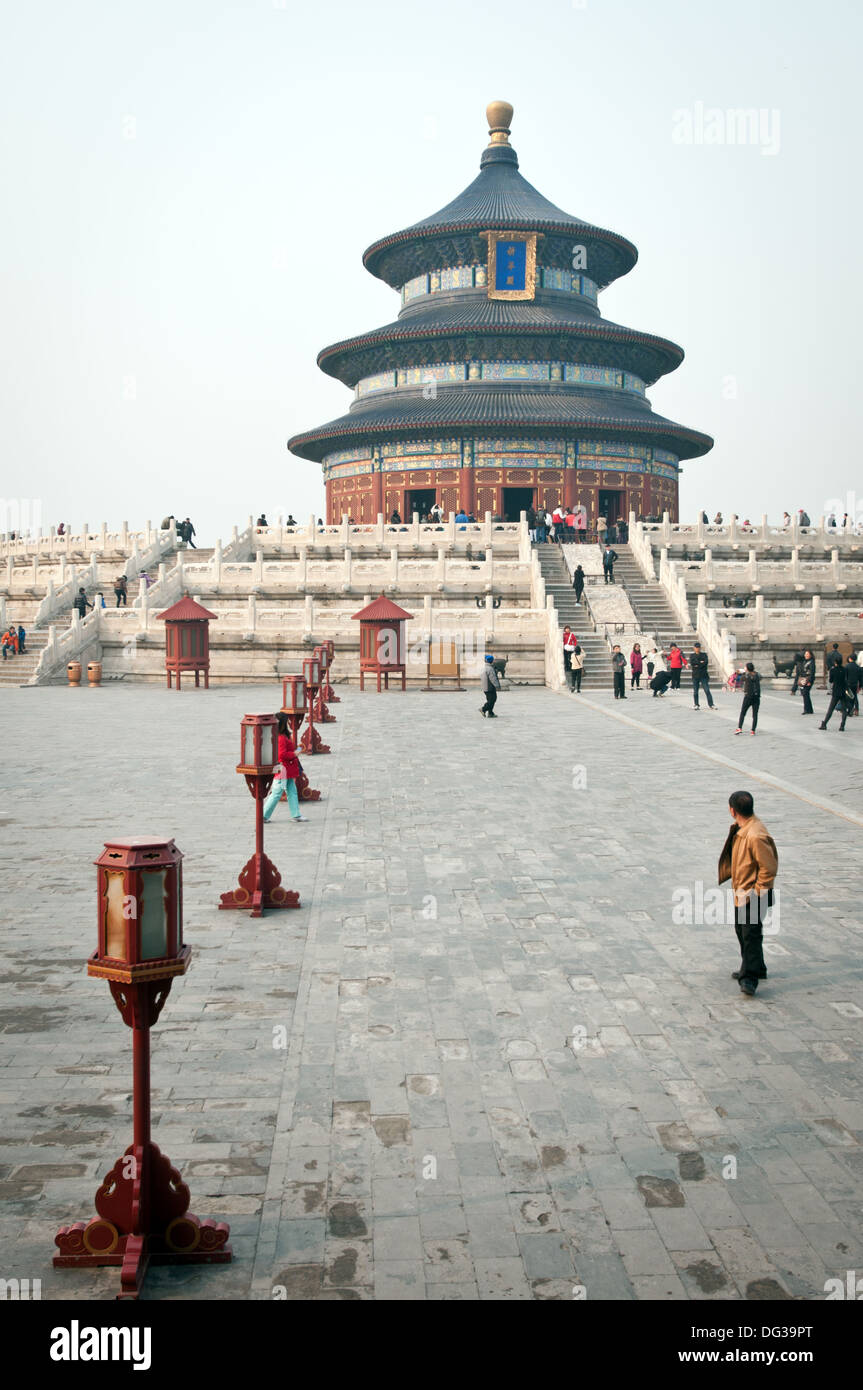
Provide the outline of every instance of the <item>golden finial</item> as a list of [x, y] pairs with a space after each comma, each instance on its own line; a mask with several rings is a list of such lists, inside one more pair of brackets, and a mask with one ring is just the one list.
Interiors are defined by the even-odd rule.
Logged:
[[513, 106], [509, 103], [501, 101], [493, 101], [486, 107], [486, 114], [489, 127], [490, 140], [489, 146], [508, 145], [510, 130], [513, 114]]

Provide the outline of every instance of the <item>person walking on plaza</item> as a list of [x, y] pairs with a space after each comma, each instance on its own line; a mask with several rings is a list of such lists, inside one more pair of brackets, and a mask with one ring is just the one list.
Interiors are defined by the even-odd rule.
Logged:
[[563, 645], [564, 665], [566, 681], [571, 690], [573, 682], [571, 678], [572, 664], [571, 664], [573, 652], [578, 644], [576, 635], [571, 630], [568, 625], [564, 627], [563, 634]]
[[671, 687], [674, 691], [679, 689], [682, 669], [687, 663], [686, 659], [678, 644], [672, 643], [669, 653], [668, 666], [671, 676]]
[[[846, 696], [849, 716], [859, 716], [859, 701], [858, 694], [863, 673], [858, 665], [856, 653], [851, 653], [844, 667], [846, 690]], [[19, 627], [19, 638], [21, 632]]]
[[120, 575], [114, 582], [113, 586], [116, 598], [116, 607], [122, 606], [127, 606], [127, 580], [125, 575]]
[[747, 711], [752, 710], [752, 737], [756, 733], [761, 691], [760, 676], [752, 662], [747, 662], [743, 682], [743, 692], [744, 696], [738, 719], [738, 724], [734, 734], [741, 734]]
[[614, 583], [613, 571], [615, 562], [618, 557], [616, 552], [610, 546], [606, 546], [602, 559], [604, 578], [606, 584], [610, 583]]
[[87, 609], [94, 607], [87, 600], [85, 591], [83, 587], [79, 587], [78, 593], [73, 601], [73, 606], [77, 611], [82, 620], [85, 618]]
[[625, 690], [625, 671], [627, 664], [626, 659], [618, 644], [613, 646], [612, 660], [614, 694], [614, 698], [626, 699]]
[[799, 684], [803, 699], [803, 715], [813, 715], [814, 711], [811, 700], [811, 691], [815, 681], [816, 673], [816, 664], [811, 649], [806, 649], [803, 654], [804, 658], [800, 673]]
[[481, 680], [482, 691], [485, 696], [485, 702], [480, 708], [480, 713], [485, 717], [493, 718], [497, 717], [494, 713], [494, 707], [500, 687], [500, 681], [496, 670], [493, 664], [493, 655], [486, 653], [485, 658], [485, 665]]
[[300, 812], [296, 781], [300, 774], [301, 769], [292, 738], [287, 715], [281, 711], [278, 715], [278, 764], [276, 770], [276, 776], [264, 804], [263, 819], [269, 821], [283, 795], [286, 795], [292, 817], [296, 821], [304, 821], [308, 820]]
[[632, 689], [640, 689], [640, 681], [643, 668], [643, 658], [639, 642], [635, 643], [630, 656], [631, 686]]
[[735, 930], [741, 950], [741, 966], [731, 976], [738, 981], [742, 994], [752, 997], [756, 994], [759, 981], [768, 977], [763, 955], [763, 926], [774, 902], [773, 888], [778, 867], [778, 853], [776, 845], [763, 823], [754, 814], [754, 797], [747, 791], [736, 791], [729, 797], [729, 809], [733, 822], [719, 860], [718, 881], [720, 885], [731, 878], [734, 900]]
[[571, 689], [571, 693], [581, 693], [581, 688], [582, 678], [585, 661], [584, 651], [580, 644], [576, 644], [571, 656], [572, 684]]
[[819, 728], [823, 730], [827, 728], [834, 709], [839, 706], [841, 715], [840, 730], [844, 732], [848, 710], [846, 675], [841, 654], [836, 651], [836, 660], [831, 663], [828, 657], [829, 672], [828, 677], [831, 688], [831, 700], [826, 714]]
[[703, 689], [710, 709], [714, 711], [715, 707], [709, 683], [709, 668], [707, 654], [702, 651], [700, 642], [695, 641], [690, 661], [692, 672], [694, 703], [694, 708], [699, 709], [699, 690]]

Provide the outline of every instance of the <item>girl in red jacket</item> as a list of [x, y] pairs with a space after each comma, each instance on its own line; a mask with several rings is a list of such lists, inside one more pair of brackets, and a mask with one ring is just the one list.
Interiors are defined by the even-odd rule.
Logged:
[[675, 690], [680, 689], [681, 669], [689, 664], [680, 647], [675, 643], [670, 647], [668, 663], [671, 674], [671, 688]]
[[301, 769], [290, 733], [290, 728], [286, 714], [279, 712], [278, 717], [278, 753], [279, 763], [271, 790], [265, 802], [263, 816], [265, 821], [269, 821], [283, 794], [286, 794], [292, 817], [296, 821], [306, 821], [307, 817], [301, 816], [295, 779], [300, 775]]

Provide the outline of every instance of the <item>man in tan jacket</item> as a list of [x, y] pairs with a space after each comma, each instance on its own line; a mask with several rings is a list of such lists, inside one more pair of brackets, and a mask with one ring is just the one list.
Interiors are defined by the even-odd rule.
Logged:
[[739, 982], [741, 992], [748, 996], [755, 996], [759, 979], [765, 979], [767, 974], [763, 956], [763, 921], [773, 904], [773, 888], [778, 866], [778, 853], [775, 843], [763, 824], [754, 814], [753, 796], [747, 791], [736, 791], [729, 797], [729, 809], [734, 823], [729, 833], [719, 861], [719, 884], [731, 877], [735, 907], [735, 928], [741, 950], [741, 969], [732, 974]]

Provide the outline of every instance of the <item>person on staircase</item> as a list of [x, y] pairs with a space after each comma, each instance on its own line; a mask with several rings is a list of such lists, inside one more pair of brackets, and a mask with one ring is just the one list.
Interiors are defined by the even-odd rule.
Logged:
[[573, 682], [571, 689], [571, 693], [581, 693], [581, 686], [585, 660], [583, 648], [577, 643], [572, 653], [571, 659], [571, 663]]
[[564, 627], [562, 640], [563, 644], [564, 668], [566, 681], [571, 690], [573, 682], [571, 678], [572, 666], [571, 662], [573, 652], [578, 644], [576, 635], [572, 631], [568, 625]]
[[607, 545], [603, 553], [602, 561], [605, 584], [614, 583], [614, 578], [613, 571], [615, 562], [618, 557], [616, 552], [609, 546]]
[[83, 587], [79, 587], [78, 592], [73, 601], [73, 607], [78, 613], [82, 621], [86, 616], [87, 608], [92, 608], [94, 605], [88, 602], [85, 591]]
[[635, 643], [630, 656], [631, 689], [640, 689], [640, 681], [643, 668], [643, 657], [639, 643]]
[[576, 602], [580, 604], [585, 584], [585, 574], [582, 565], [579, 563], [574, 571], [572, 584], [574, 589]]
[[23, 655], [26, 651], [26, 632], [23, 625], [19, 624], [17, 629], [18, 645], [18, 653]]

